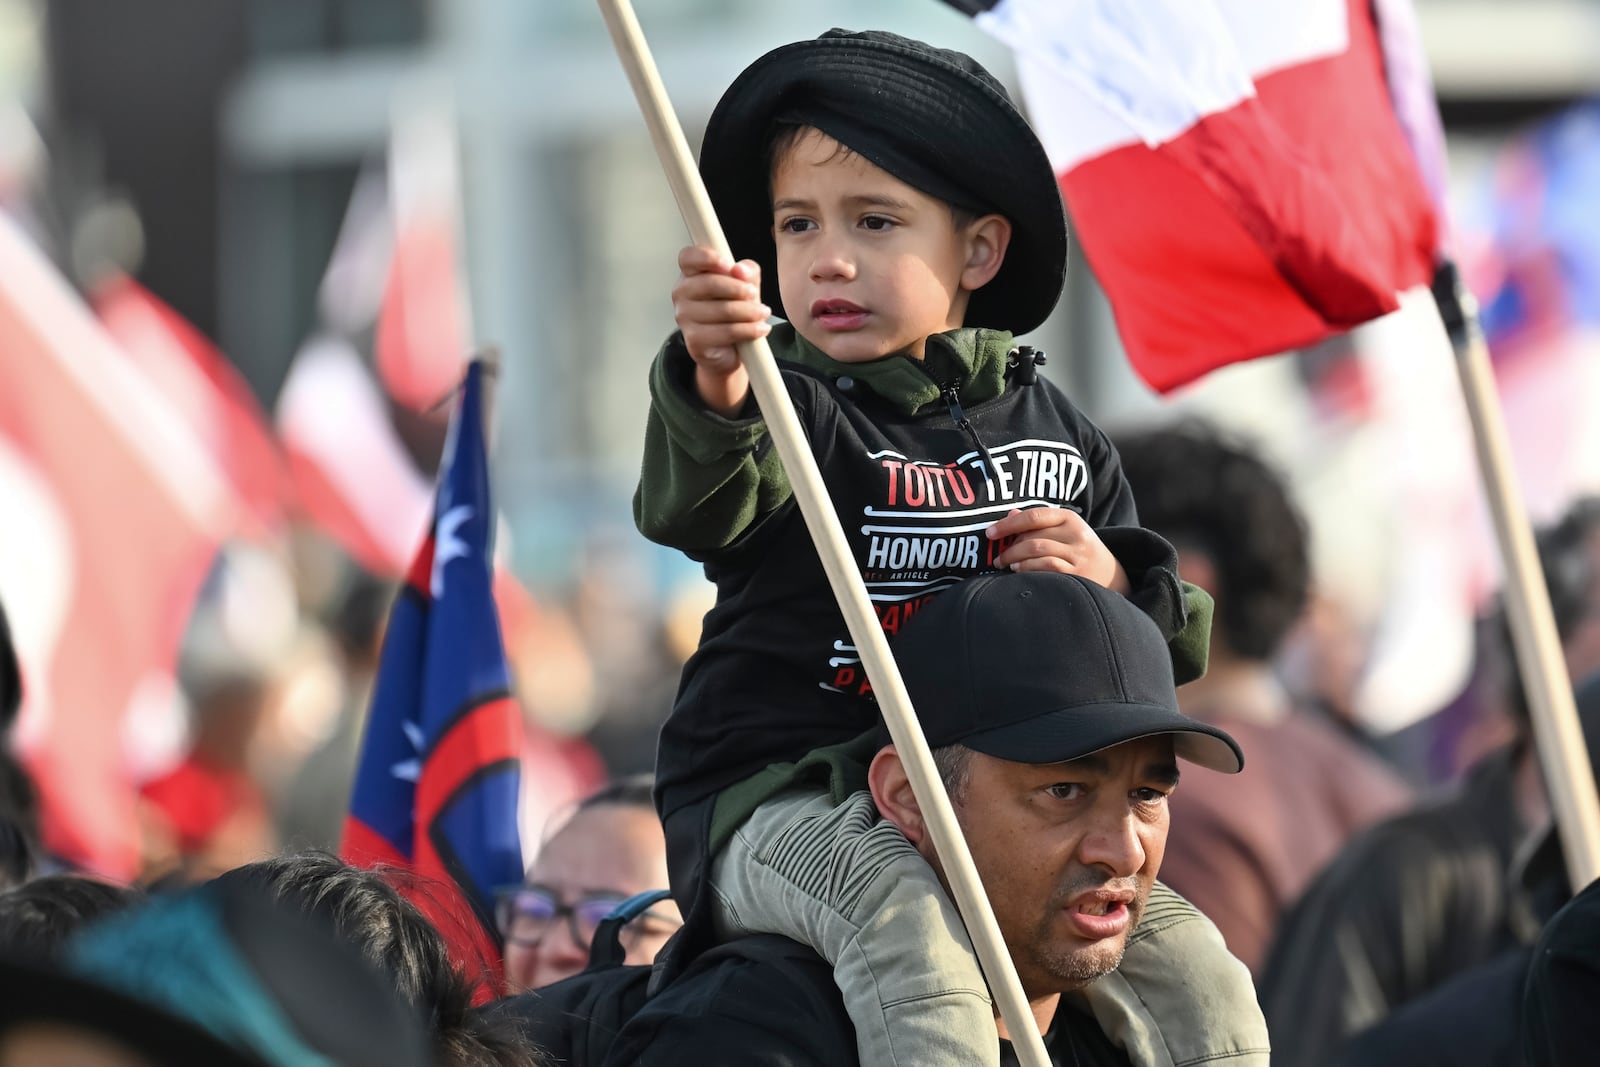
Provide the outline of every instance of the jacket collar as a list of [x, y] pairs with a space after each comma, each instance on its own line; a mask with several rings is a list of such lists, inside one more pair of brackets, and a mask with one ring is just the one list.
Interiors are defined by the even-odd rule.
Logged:
[[929, 336], [923, 360], [900, 354], [862, 363], [837, 362], [800, 336], [788, 322], [775, 325], [768, 342], [777, 358], [802, 365], [833, 380], [849, 377], [903, 414], [912, 415], [939, 401], [942, 387], [953, 384], [963, 404], [968, 406], [990, 400], [1004, 392], [1008, 354], [1015, 348], [1011, 332], [977, 328], [963, 328]]

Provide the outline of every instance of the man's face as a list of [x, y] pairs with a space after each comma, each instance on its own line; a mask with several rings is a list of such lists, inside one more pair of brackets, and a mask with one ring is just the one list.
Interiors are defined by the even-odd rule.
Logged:
[[961, 284], [969, 253], [965, 227], [958, 229], [948, 205], [906, 184], [818, 131], [804, 131], [778, 159], [771, 177], [778, 279], [786, 313], [800, 335], [839, 362], [862, 362], [904, 352], [920, 359], [927, 336], [961, 326], [968, 298]]
[[1170, 736], [1131, 741], [1071, 762], [1040, 765], [1016, 763], [973, 752], [966, 784], [953, 805], [1023, 986], [1030, 998], [1073, 990], [1114, 969], [1121, 961], [1128, 935], [1139, 920], [1161, 863], [1169, 825], [1168, 799], [1179, 777]]

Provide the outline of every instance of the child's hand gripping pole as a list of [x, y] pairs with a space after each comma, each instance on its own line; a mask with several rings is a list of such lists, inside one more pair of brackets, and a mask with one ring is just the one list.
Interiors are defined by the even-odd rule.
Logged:
[[[946, 793], [846, 541], [818, 469], [765, 339], [738, 345], [754, 393], [910, 781], [952, 891], [1017, 1052], [1024, 1067], [1049, 1067], [1044, 1046]], [[681, 213], [694, 243], [732, 256], [628, 0], [599, 0], [601, 11], [639, 103]]]

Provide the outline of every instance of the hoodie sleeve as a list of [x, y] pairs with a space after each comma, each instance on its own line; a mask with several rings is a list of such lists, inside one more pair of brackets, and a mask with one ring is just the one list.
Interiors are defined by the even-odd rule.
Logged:
[[696, 555], [726, 548], [790, 498], [791, 488], [752, 398], [739, 418], [727, 418], [706, 409], [693, 388], [693, 364], [678, 332], [673, 334], [652, 363], [649, 382], [651, 396], [640, 481], [633, 498], [634, 519], [640, 532], [649, 540]]
[[1213, 609], [1213, 599], [1201, 588], [1178, 578], [1177, 551], [1157, 533], [1140, 527], [1132, 490], [1122, 471], [1120, 457], [1110, 439], [1079, 412], [1089, 453], [1087, 457], [1094, 479], [1092, 505], [1086, 519], [1127, 573], [1131, 588], [1129, 598], [1155, 621], [1168, 642], [1176, 684], [1181, 685], [1201, 677], [1206, 671]]

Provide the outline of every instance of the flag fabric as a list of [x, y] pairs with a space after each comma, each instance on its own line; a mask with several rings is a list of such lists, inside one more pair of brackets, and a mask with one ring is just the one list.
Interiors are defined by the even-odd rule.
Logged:
[[92, 306], [105, 328], [187, 421], [230, 480], [237, 496], [245, 503], [257, 533], [268, 534], [281, 528], [290, 488], [284, 460], [257, 398], [241, 374], [204, 335], [177, 312], [129, 276], [118, 274], [101, 281], [91, 293]]
[[390, 144], [387, 188], [393, 235], [392, 253], [376, 324], [374, 347], [378, 373], [389, 395], [412, 411], [428, 411], [454, 386], [461, 373], [459, 353], [468, 350], [470, 304], [458, 255], [462, 227], [456, 131], [448, 111], [423, 109], [406, 112], [396, 124]]
[[483, 431], [482, 363], [470, 363], [450, 431], [436, 497], [433, 522], [394, 605], [386, 633], [341, 850], [345, 858], [360, 865], [386, 864], [415, 874], [412, 897], [445, 934], [459, 963], [489, 978], [480, 994], [498, 995], [500, 950], [492, 912], [495, 889], [522, 881], [523, 865], [517, 826], [521, 714], [514, 700], [493, 597], [492, 536], [494, 525]]
[[[410, 177], [417, 151], [391, 149], [388, 166], [370, 165], [359, 174], [318, 292], [318, 325], [294, 356], [274, 413], [293, 481], [296, 510], [371, 573], [397, 578], [405, 573], [431, 506], [430, 487], [395, 423], [404, 412], [425, 395], [430, 405], [445, 397], [460, 379], [466, 342], [458, 333], [464, 319], [451, 310], [448, 329], [422, 329], [421, 322], [442, 322], [441, 316], [419, 310], [418, 302], [456, 307], [453, 254], [446, 252], [444, 263], [430, 267], [420, 249], [432, 241], [400, 240], [397, 233], [415, 215], [436, 220], [438, 213], [410, 206], [438, 184]], [[427, 297], [408, 297], [418, 286], [427, 290], [426, 275], [450, 276], [453, 284]], [[358, 350], [355, 338], [372, 333], [379, 373]], [[391, 190], [398, 181], [407, 191], [408, 212], [397, 210]], [[408, 399], [397, 401], [381, 370], [386, 365]]]
[[395, 431], [387, 404], [369, 368], [351, 344], [338, 334], [326, 333], [309, 338], [294, 358], [276, 405], [276, 420], [294, 487], [296, 511], [332, 539], [362, 567], [373, 574], [397, 578], [406, 572], [419, 535], [426, 527], [431, 506], [430, 488]]
[[238, 524], [241, 506], [222, 471], [169, 398], [116, 345], [64, 278], [12, 220], [0, 213], [0, 515], [0, 586], [28, 684], [13, 742], [41, 789], [46, 847], [64, 859], [109, 877], [127, 880], [137, 875], [139, 851], [135, 785], [125, 758], [122, 735], [130, 710], [169, 685], [186, 620], [218, 545]]
[[1397, 292], [1430, 282], [1439, 248], [1437, 213], [1413, 149], [1429, 136], [1425, 113], [1398, 115], [1390, 79], [1418, 75], [1408, 43], [1383, 39], [1375, 10], [1398, 5], [1357, 0], [1139, 0], [947, 0], [1015, 50], [1020, 82], [1036, 128], [1056, 169], [1077, 236], [1110, 302], [1134, 369], [1156, 390], [1168, 391], [1223, 365], [1307, 345], [1398, 308]]

